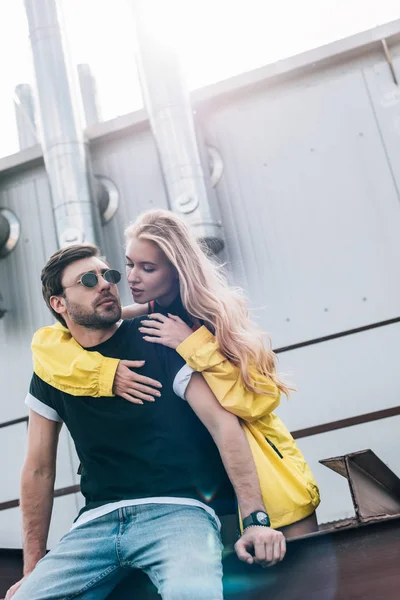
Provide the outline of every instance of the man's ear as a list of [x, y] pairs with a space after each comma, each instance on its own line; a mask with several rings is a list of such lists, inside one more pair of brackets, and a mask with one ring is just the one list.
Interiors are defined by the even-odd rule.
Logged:
[[62, 315], [63, 314], [67, 312], [66, 304], [65, 302], [65, 298], [62, 296], [51, 296], [50, 299], [50, 305], [53, 310], [57, 313]]

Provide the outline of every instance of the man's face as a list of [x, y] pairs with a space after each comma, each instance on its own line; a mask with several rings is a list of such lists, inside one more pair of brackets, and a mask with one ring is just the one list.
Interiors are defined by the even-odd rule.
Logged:
[[[62, 279], [62, 285], [64, 289], [64, 297], [53, 297], [60, 299], [60, 306], [63, 312], [59, 311], [68, 324], [69, 320], [76, 324], [87, 328], [98, 329], [106, 329], [121, 319], [121, 306], [117, 286], [106, 281], [102, 276], [110, 267], [97, 257], [92, 257], [77, 261], [65, 268]], [[92, 288], [88, 288], [78, 283], [84, 273], [93, 272], [98, 276], [98, 284]]]

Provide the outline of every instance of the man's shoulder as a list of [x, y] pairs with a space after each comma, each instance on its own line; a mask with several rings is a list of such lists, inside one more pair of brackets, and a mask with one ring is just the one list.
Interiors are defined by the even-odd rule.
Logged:
[[51, 382], [51, 378], [49, 375], [48, 380], [46, 380], [40, 377], [34, 372], [31, 378], [29, 392], [30, 393], [36, 396], [45, 397], [51, 396], [54, 397], [63, 393], [53, 386]]
[[124, 339], [129, 338], [132, 350], [134, 350], [135, 357], [139, 356], [138, 352], [147, 358], [159, 361], [160, 359], [177, 364], [184, 363], [184, 362], [175, 350], [160, 343], [156, 343], [144, 340], [144, 333], [138, 330], [142, 325], [143, 320], [148, 319], [148, 315], [144, 315], [131, 319], [127, 319], [122, 322], [120, 329], [124, 327], [123, 333], [124, 335]]
[[142, 336], [139, 330], [140, 325], [141, 327], [141, 322], [145, 317], [136, 317], [134, 318], [126, 319], [121, 322], [119, 329], [122, 335], [130, 335], [134, 337]]
[[126, 319], [122, 321], [119, 328], [120, 332], [123, 336], [131, 336], [131, 339], [142, 340], [143, 336], [139, 329], [142, 325], [142, 321], [148, 318], [146, 314], [145, 316], [141, 316], [129, 319]]
[[25, 400], [26, 405], [35, 412], [51, 421], [62, 422], [63, 420], [59, 413], [59, 408], [61, 405], [59, 401], [63, 393], [52, 386], [41, 378], [35, 373], [33, 373], [28, 393]]
[[[98, 348], [98, 350], [108, 356], [110, 352], [118, 357], [120, 352], [125, 352], [129, 349], [136, 354], [138, 351], [143, 352], [148, 352], [152, 353], [153, 349], [150, 347], [153, 345], [147, 342], [143, 339], [143, 334], [139, 330], [142, 320], [146, 317], [138, 317], [130, 319], [126, 319], [121, 322], [118, 330], [118, 334]], [[122, 358], [129, 358], [125, 356]]]

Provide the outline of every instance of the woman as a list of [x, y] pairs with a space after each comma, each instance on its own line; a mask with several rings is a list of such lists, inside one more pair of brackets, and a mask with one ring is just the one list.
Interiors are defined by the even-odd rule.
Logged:
[[[192, 368], [202, 373], [209, 386], [224, 408], [240, 417], [256, 462], [265, 504], [273, 527], [282, 529], [287, 537], [317, 530], [315, 510], [319, 503], [319, 492], [310, 470], [289, 432], [273, 411], [279, 403], [281, 393], [288, 395], [289, 389], [277, 376], [274, 352], [265, 348], [261, 332], [250, 323], [247, 310], [241, 293], [229, 287], [220, 269], [211, 262], [184, 223], [170, 212], [157, 210], [144, 213], [126, 231], [126, 263], [127, 277], [134, 301], [140, 305], [124, 309], [124, 319], [151, 311], [149, 319], [143, 320], [140, 329], [149, 343], [162, 343], [176, 349]], [[112, 395], [113, 380], [119, 362], [82, 349], [60, 324], [41, 329], [35, 335], [32, 346], [36, 373], [55, 387], [72, 394], [97, 396]], [[140, 384], [136, 391], [143, 398], [151, 389]], [[114, 389], [121, 397], [128, 390]], [[58, 356], [62, 356], [60, 364], [54, 363]], [[63, 352], [59, 351], [59, 343], [63, 343]]]

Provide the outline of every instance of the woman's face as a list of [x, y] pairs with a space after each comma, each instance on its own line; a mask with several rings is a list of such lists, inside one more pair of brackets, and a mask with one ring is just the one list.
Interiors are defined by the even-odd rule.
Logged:
[[144, 304], [152, 300], [156, 300], [161, 306], [167, 306], [175, 299], [179, 292], [179, 284], [177, 275], [174, 268], [157, 244], [149, 240], [132, 238], [127, 242], [126, 253], [126, 272], [129, 286], [135, 303]]

